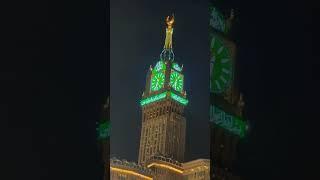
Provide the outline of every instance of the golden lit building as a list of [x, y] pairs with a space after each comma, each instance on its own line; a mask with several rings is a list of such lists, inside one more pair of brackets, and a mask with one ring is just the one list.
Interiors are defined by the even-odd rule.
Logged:
[[129, 162], [125, 160], [120, 160], [115, 158], [111, 158], [113, 159], [110, 159], [110, 179], [113, 180], [152, 180], [153, 178], [153, 174], [151, 170], [145, 167], [139, 165], [133, 162]]
[[166, 32], [166, 36], [164, 48], [160, 56], [160, 60], [156, 64], [154, 68], [150, 67], [147, 75], [146, 86], [141, 99], [142, 117], [142, 125], [140, 143], [139, 158], [138, 163], [144, 165], [153, 156], [159, 154], [165, 157], [169, 157], [180, 162], [184, 161], [186, 125], [186, 120], [183, 113], [184, 109], [188, 102], [184, 88], [184, 82], [183, 67], [174, 61], [174, 56], [172, 48], [172, 38], [174, 17], [170, 17], [168, 16], [166, 20], [167, 25]]
[[198, 159], [196, 160], [190, 161], [182, 164], [183, 170], [183, 179], [186, 180], [210, 180], [210, 160], [208, 159]]
[[110, 159], [110, 179], [113, 180], [210, 180], [210, 159], [199, 159], [191, 161], [184, 163], [180, 163], [170, 158], [167, 158], [163, 156], [157, 155], [152, 157], [146, 162], [147, 166], [142, 166], [137, 164], [133, 162], [129, 162], [125, 160], [121, 160], [114, 158]]
[[150, 66], [147, 75], [145, 88], [140, 103], [142, 110], [142, 126], [141, 131], [138, 164], [128, 162], [124, 160], [112, 159], [110, 161], [111, 180], [143, 180], [147, 179], [162, 180], [182, 180], [187, 179], [198, 180], [205, 180], [209, 179], [209, 169], [210, 163], [206, 160], [201, 159], [185, 163], [184, 162], [186, 128], [186, 119], [184, 116], [184, 107], [188, 104], [187, 95], [184, 86], [184, 81], [183, 66], [174, 61], [174, 55], [172, 47], [172, 41], [174, 17], [166, 17], [166, 36], [163, 50], [160, 55], [160, 59], [154, 67]]
[[146, 164], [147, 164], [147, 167], [151, 169], [154, 173], [154, 179], [159, 180], [183, 180], [183, 169], [182, 164], [177, 161], [170, 158], [167, 158], [163, 156], [161, 156], [157, 155], [159, 156], [154, 156], [149, 159]]

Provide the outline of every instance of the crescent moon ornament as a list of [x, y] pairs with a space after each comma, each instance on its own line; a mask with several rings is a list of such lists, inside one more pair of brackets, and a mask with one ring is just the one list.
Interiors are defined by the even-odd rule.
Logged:
[[174, 23], [174, 15], [170, 16], [172, 17], [168, 16], [167, 15], [166, 22], [168, 28], [172, 28], [172, 27]]

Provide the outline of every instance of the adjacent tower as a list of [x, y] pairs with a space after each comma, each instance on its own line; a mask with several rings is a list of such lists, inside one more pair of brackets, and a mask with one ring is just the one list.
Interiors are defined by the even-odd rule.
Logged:
[[110, 111], [109, 98], [108, 98], [106, 103], [103, 105], [101, 118], [97, 124], [98, 124], [97, 131], [98, 135], [97, 133], [99, 144], [99, 149], [101, 153], [101, 155], [103, 166], [103, 174], [104, 178], [102, 179], [106, 180], [110, 179], [109, 163], [110, 143], [110, 121], [109, 119], [110, 115]]
[[233, 166], [236, 159], [238, 145], [240, 141], [245, 135], [247, 128], [247, 124], [243, 114], [244, 103], [243, 98], [238, 89], [238, 79], [236, 59], [236, 45], [232, 38], [230, 38], [230, 31], [232, 20], [235, 18], [232, 10], [228, 18], [224, 18], [224, 16], [216, 7], [210, 6], [210, 51], [211, 55], [210, 66], [210, 101], [211, 105], [210, 110], [210, 118], [211, 124], [210, 128], [211, 132], [211, 157], [213, 161], [211, 161], [211, 175], [212, 179], [221, 180], [231, 180], [240, 178], [234, 175]]
[[[188, 104], [188, 100], [186, 98], [186, 92], [184, 89], [184, 82], [183, 67], [174, 61], [174, 55], [172, 45], [173, 26], [174, 22], [174, 16], [170, 17], [166, 17], [166, 35], [164, 47], [159, 60], [154, 67], [150, 66], [147, 74], [145, 90], [144, 89], [140, 103], [142, 110], [142, 123], [140, 143], [139, 156], [138, 163], [144, 165], [148, 165], [148, 162], [156, 156], [160, 156], [181, 162], [184, 160], [186, 127], [186, 120], [184, 116], [184, 107]], [[151, 165], [158, 165], [154, 163]]]

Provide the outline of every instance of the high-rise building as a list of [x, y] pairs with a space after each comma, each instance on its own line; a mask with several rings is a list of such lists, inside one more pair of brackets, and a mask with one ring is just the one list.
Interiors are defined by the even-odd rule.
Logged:
[[209, 179], [210, 160], [204, 159], [200, 159], [193, 161], [184, 163], [186, 127], [186, 119], [184, 115], [184, 107], [188, 104], [187, 95], [184, 86], [183, 66], [174, 61], [174, 55], [172, 45], [172, 41], [174, 17], [166, 17], [166, 36], [163, 51], [161, 52], [159, 60], [154, 67], [150, 66], [147, 75], [145, 88], [140, 103], [142, 110], [142, 123], [138, 164], [124, 160], [119, 160], [112, 157], [110, 167], [112, 180], [123, 179], [128, 180], [132, 179], [147, 180], [151, 179], [158, 180], [205, 180]]
[[109, 102], [109, 98], [108, 98], [106, 103], [103, 105], [101, 119], [99, 120], [97, 129], [99, 145], [99, 149], [101, 153], [101, 155], [103, 166], [103, 172], [104, 180], [108, 180], [110, 176], [109, 165], [110, 167], [109, 163], [110, 141], [110, 135], [109, 137], [110, 125], [109, 115], [110, 109]]
[[236, 59], [236, 44], [229, 34], [234, 16], [232, 9], [227, 18], [221, 13], [217, 7], [211, 6], [210, 9], [210, 48], [211, 52], [210, 69], [210, 100], [211, 104], [210, 111], [210, 118], [211, 124], [210, 128], [211, 132], [211, 160], [211, 175], [213, 178], [218, 180], [223, 179], [229, 180], [238, 178], [233, 172], [234, 161], [236, 160], [237, 148], [240, 141], [245, 135], [248, 126], [243, 114], [244, 103], [243, 98], [239, 91], [238, 84], [239, 83], [238, 79]]
[[170, 17], [168, 16], [166, 20], [167, 27], [166, 28], [166, 35], [164, 47], [159, 60], [154, 67], [150, 66], [147, 76], [146, 85], [143, 93], [141, 102], [142, 112], [142, 124], [139, 155], [139, 164], [145, 165], [146, 162], [155, 155], [161, 155], [181, 162], [184, 160], [185, 146], [186, 122], [184, 115], [184, 108], [188, 102], [186, 98], [186, 92], [184, 89], [184, 83], [183, 66], [174, 61], [174, 55], [172, 47], [172, 41], [174, 17]]

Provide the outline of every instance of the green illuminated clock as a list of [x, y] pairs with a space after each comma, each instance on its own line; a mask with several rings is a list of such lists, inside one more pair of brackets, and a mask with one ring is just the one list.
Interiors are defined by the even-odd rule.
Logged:
[[210, 47], [211, 51], [210, 70], [210, 92], [217, 93], [217, 94], [225, 92], [228, 87], [229, 89], [232, 80], [233, 74], [233, 63], [232, 59], [231, 54], [227, 46], [225, 46], [223, 41], [219, 37], [215, 35], [211, 35], [211, 43]]
[[173, 87], [174, 90], [181, 92], [183, 89], [183, 75], [173, 70], [171, 70], [170, 79], [170, 86]]
[[106, 121], [104, 122], [99, 124], [99, 127], [97, 128], [98, 132], [98, 138], [100, 139], [104, 139], [108, 137], [109, 137], [110, 133], [110, 121]]
[[165, 76], [163, 72], [156, 72], [158, 73], [154, 73], [152, 76], [151, 85], [151, 91], [157, 91], [161, 89], [164, 85], [165, 80]]

